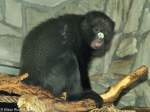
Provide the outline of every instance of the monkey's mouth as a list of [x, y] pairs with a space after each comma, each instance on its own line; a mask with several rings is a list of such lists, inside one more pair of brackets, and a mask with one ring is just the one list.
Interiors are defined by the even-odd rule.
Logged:
[[90, 46], [92, 47], [90, 48], [96, 49], [94, 50], [99, 49], [102, 47], [102, 46], [104, 42], [103, 40], [96, 39], [92, 41]]

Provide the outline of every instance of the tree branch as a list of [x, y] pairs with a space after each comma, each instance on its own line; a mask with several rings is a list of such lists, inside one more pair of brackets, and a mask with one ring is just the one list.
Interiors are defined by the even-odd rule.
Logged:
[[[50, 112], [54, 112], [56, 111], [61, 112], [63, 111], [68, 112], [87, 111], [95, 108], [95, 104], [93, 100], [89, 99], [81, 100], [83, 101], [72, 102], [68, 102], [61, 98], [57, 98], [55, 97], [49, 92], [39, 87], [37, 87], [30, 85], [23, 84], [21, 81], [28, 77], [28, 74], [20, 75], [22, 76], [17, 76], [15, 77], [4, 74], [1, 74], [0, 77], [0, 91], [4, 91], [6, 92], [13, 93], [17, 94], [21, 96], [18, 101], [18, 104], [19, 108], [27, 110], [27, 111], [30, 110], [37, 112], [46, 112], [44, 111]], [[111, 86], [109, 90], [106, 92], [100, 95], [104, 100], [105, 103], [112, 103], [117, 100], [117, 99], [122, 91], [133, 84], [135, 81], [144, 76], [147, 76], [148, 72], [148, 68], [144, 65], [140, 67], [133, 72], [129, 73], [127, 76], [117, 83], [116, 84]]]

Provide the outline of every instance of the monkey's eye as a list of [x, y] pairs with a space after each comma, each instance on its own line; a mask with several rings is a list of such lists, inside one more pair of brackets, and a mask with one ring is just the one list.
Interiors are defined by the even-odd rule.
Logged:
[[99, 40], [103, 40], [104, 38], [104, 34], [101, 32], [100, 31], [97, 35], [97, 39]]

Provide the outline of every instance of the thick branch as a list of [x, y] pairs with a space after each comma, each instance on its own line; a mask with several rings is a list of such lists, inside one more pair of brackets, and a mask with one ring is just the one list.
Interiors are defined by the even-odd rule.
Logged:
[[[87, 99], [82, 101], [74, 102], [68, 102], [62, 99], [56, 98], [55, 98], [47, 91], [41, 89], [41, 88], [33, 86], [31, 86], [21, 83], [21, 79], [22, 80], [25, 78], [27, 78], [27, 74], [24, 75], [15, 77], [13, 77], [5, 75], [0, 75], [0, 90], [2, 90], [10, 93], [12, 92], [21, 95], [20, 99], [19, 97], [18, 106], [21, 108], [26, 107], [27, 110], [31, 109], [37, 112], [41, 112], [48, 111], [52, 112], [55, 111], [75, 112], [80, 111], [86, 111], [95, 108], [95, 104], [93, 100]], [[105, 103], [113, 103], [118, 97], [122, 91], [123, 90], [128, 87], [141, 77], [146, 76], [148, 72], [148, 68], [144, 65], [142, 66], [133, 72], [131, 73], [116, 84], [111, 87], [106, 93], [101, 94], [101, 96], [104, 100]]]
[[121, 92], [125, 89], [130, 86], [136, 81], [140, 78], [146, 76], [148, 73], [148, 69], [147, 67], [143, 65], [143, 66], [140, 67], [133, 72], [129, 73], [129, 74], [117, 83], [116, 84], [111, 86], [111, 87], [108, 92], [101, 95], [101, 96], [104, 100], [104, 102], [109, 102], [111, 103], [115, 101], [119, 96]]

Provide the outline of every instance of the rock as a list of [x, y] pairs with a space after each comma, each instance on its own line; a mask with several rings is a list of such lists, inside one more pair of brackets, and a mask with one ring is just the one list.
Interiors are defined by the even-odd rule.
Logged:
[[[150, 47], [150, 43], [149, 45], [150, 37], [150, 33], [146, 36], [145, 40], [140, 41], [139, 46], [138, 53], [136, 57], [135, 64], [134, 63], [133, 69], [134, 69], [142, 65], [144, 65], [148, 66], [149, 70], [150, 68], [150, 57], [149, 59], [150, 49], [149, 51]], [[150, 75], [148, 77], [150, 80]], [[145, 37], [140, 37], [143, 38]]]
[[101, 73], [105, 72], [104, 71], [104, 57], [102, 58], [95, 58], [91, 61], [89, 69], [89, 74], [91, 75]]
[[[83, 12], [84, 13], [86, 13], [88, 11], [89, 7], [89, 0], [78, 0], [78, 8], [77, 7], [73, 10], [79, 10], [80, 14]], [[72, 3], [69, 4], [72, 5]], [[77, 1], [77, 0], [76, 0], [76, 1]]]
[[0, 22], [3, 18], [3, 13], [4, 1], [1, 0], [0, 3]]
[[3, 64], [7, 65], [11, 65], [11, 66], [16, 64], [19, 63], [20, 59], [20, 56], [22, 44], [22, 39], [20, 38], [16, 38], [12, 36], [11, 38], [6, 36], [0, 36], [0, 63]]
[[150, 97], [149, 90], [150, 92], [150, 87], [147, 82], [147, 81], [144, 83], [143, 83], [136, 87], [135, 92], [137, 96], [136, 99], [136, 104], [134, 105], [138, 106], [149, 107], [150, 105]]
[[[105, 4], [106, 0], [94, 0], [91, 2], [90, 3], [91, 0], [85, 0], [88, 1], [88, 8], [89, 6], [88, 10], [96, 10], [103, 11], [105, 7]], [[83, 0], [79, 0], [81, 1]]]
[[0, 24], [0, 35], [15, 35], [13, 36], [21, 37], [22, 35], [20, 32], [14, 29], [7, 25], [5, 25], [1, 23]]
[[45, 11], [41, 10], [40, 11], [33, 8], [27, 8], [26, 11], [26, 29], [27, 27], [26, 32], [28, 32], [35, 26], [39, 24], [49, 18], [50, 16], [48, 12], [49, 11]]
[[131, 0], [124, 0], [122, 1], [123, 3], [123, 15], [122, 20], [123, 18], [122, 22], [123, 20], [124, 24], [127, 22], [128, 18], [128, 14], [130, 7], [130, 6], [132, 2]]
[[114, 37], [112, 41], [111, 46], [109, 50], [109, 51], [106, 52], [104, 60], [104, 73], [107, 73], [110, 67], [113, 56], [117, 48], [120, 41], [120, 36], [121, 38], [122, 33], [116, 33], [114, 36]]
[[1, 10], [1, 7], [0, 9], [0, 22], [3, 18]]
[[0, 66], [0, 72], [3, 73], [15, 75], [18, 75], [19, 73], [19, 69], [11, 67], [4, 66]]
[[[6, 22], [14, 26], [18, 27], [22, 27], [22, 11], [21, 13], [22, 9], [21, 6], [21, 2], [20, 2], [17, 0], [5, 0], [6, 6], [5, 14]], [[12, 11], [13, 9], [13, 13]]]
[[117, 107], [122, 108], [126, 106], [134, 106], [136, 101], [135, 102], [136, 98], [136, 95], [134, 90], [130, 90], [130, 91], [125, 94], [125, 95], [121, 97], [117, 105]]
[[132, 4], [131, 9], [129, 11], [128, 19], [124, 29], [125, 34], [126, 33], [128, 33], [137, 31], [139, 24], [139, 20], [142, 14], [143, 7], [145, 3], [145, 0], [134, 0]]
[[[149, 44], [150, 40], [150, 33], [149, 33], [146, 38], [144, 42], [143, 50], [143, 54], [141, 55], [143, 55], [142, 59], [142, 63], [141, 64], [148, 66], [148, 67], [150, 71], [150, 56], [149, 58], [150, 54], [150, 42]], [[150, 79], [150, 73], [148, 76], [148, 79]]]
[[136, 53], [137, 53], [138, 49], [137, 51], [136, 45], [137, 47], [137, 42], [136, 38], [132, 37], [134, 38], [126, 38], [122, 39], [118, 48], [116, 52], [116, 55], [119, 57], [123, 58], [123, 57], [132, 55]]
[[106, 73], [108, 74], [97, 74], [90, 76], [90, 78], [93, 90], [94, 90], [99, 93], [103, 93], [104, 92], [111, 86], [116, 83], [118, 79], [116, 78], [114, 74], [110, 73]]
[[118, 31], [122, 22], [122, 18], [120, 17], [122, 17], [122, 13], [123, 7], [122, 1], [118, 0], [109, 0], [108, 4], [107, 5], [106, 14], [110, 16], [115, 22], [116, 23], [115, 30]]
[[[149, 63], [150, 63], [149, 56], [150, 52], [149, 47], [150, 49], [150, 42], [149, 44], [150, 40], [150, 33], [149, 33], [146, 38], [145, 38], [143, 51], [144, 51], [143, 57], [143, 61]], [[149, 60], [149, 61], [148, 62], [148, 60]]]
[[150, 9], [149, 8], [145, 8], [144, 12], [143, 19], [140, 30], [140, 33], [143, 33], [149, 30], [150, 32]]
[[134, 62], [134, 58], [131, 58], [127, 59], [123, 59], [117, 60], [113, 60], [108, 70], [109, 73], [125, 74], [129, 73], [131, 70], [132, 65]]
[[57, 15], [55, 16], [66, 14], [82, 14], [87, 12], [89, 7], [89, 3], [88, 0], [81, 0], [83, 1], [79, 0], [75, 0], [77, 1], [69, 1], [64, 4], [58, 5], [60, 6], [55, 7], [55, 13], [57, 10]]
[[142, 65], [143, 55], [144, 50], [143, 49], [143, 42], [140, 42], [138, 46], [139, 46], [138, 49], [138, 54], [137, 52], [136, 58], [134, 64], [133, 69], [135, 69], [140, 66]]
[[41, 6], [39, 5], [43, 6], [54, 7], [61, 4], [62, 3], [68, 0], [24, 0], [22, 1], [28, 2], [32, 4], [35, 4]]

